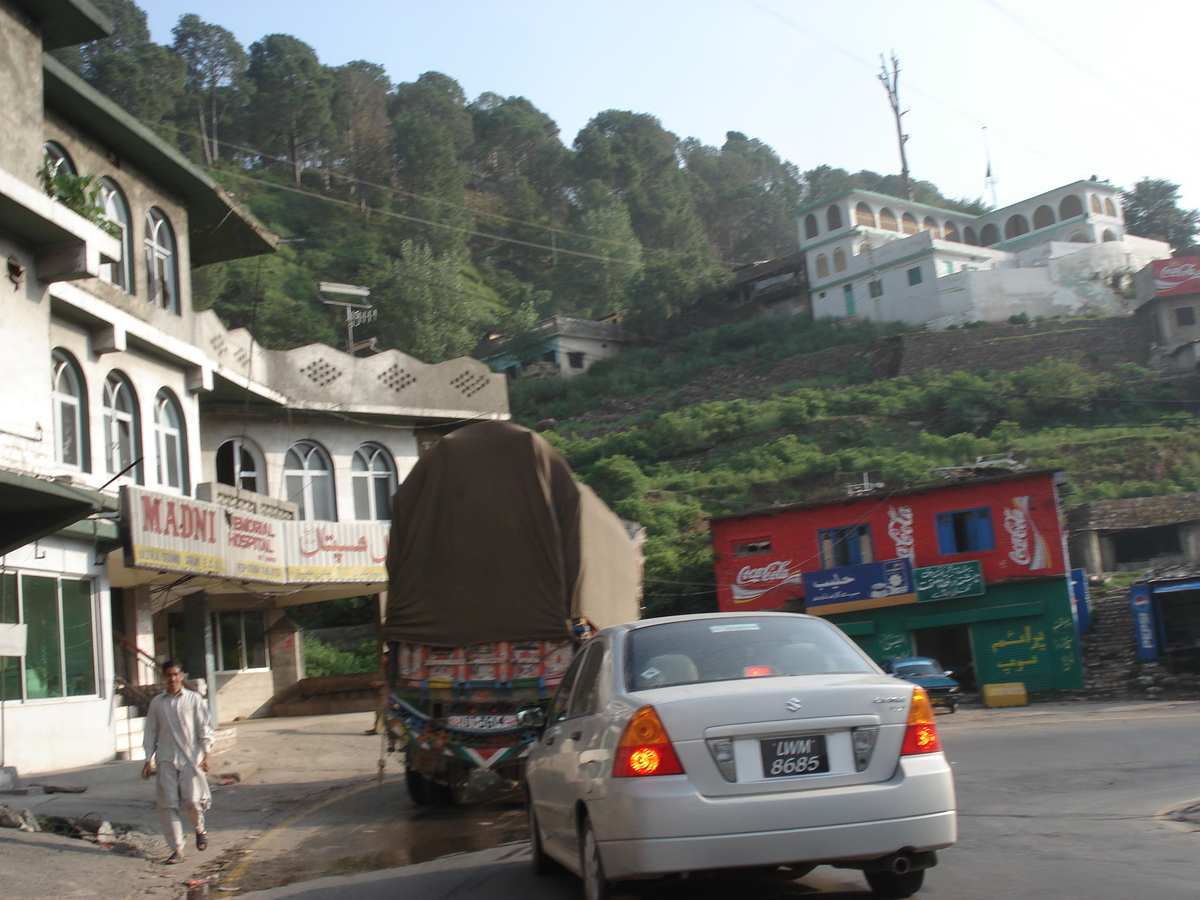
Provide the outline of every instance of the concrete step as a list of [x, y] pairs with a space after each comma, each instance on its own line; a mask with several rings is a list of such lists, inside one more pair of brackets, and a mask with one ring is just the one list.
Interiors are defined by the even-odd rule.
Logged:
[[128, 735], [133, 734], [142, 735], [145, 730], [146, 720], [143, 716], [133, 718], [119, 718], [114, 721], [114, 728], [116, 733]]

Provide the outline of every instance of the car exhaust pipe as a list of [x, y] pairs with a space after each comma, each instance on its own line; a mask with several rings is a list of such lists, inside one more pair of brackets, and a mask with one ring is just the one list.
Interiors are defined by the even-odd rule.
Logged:
[[856, 869], [868, 872], [889, 872], [902, 875], [917, 870], [930, 868], [937, 865], [937, 856], [935, 851], [903, 851], [870, 860], [847, 860], [830, 863], [837, 868]]

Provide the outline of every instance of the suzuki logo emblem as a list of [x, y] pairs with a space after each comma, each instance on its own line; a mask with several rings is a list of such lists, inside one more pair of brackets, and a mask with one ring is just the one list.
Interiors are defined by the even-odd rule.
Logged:
[[790, 711], [794, 712], [802, 708], [802, 704], [799, 698], [793, 697], [786, 702], [786, 708]]

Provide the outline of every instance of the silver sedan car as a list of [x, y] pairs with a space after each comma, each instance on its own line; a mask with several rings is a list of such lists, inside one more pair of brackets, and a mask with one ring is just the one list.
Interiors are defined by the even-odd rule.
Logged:
[[530, 749], [527, 767], [528, 812], [534, 869], [543, 874], [560, 864], [582, 877], [587, 900], [603, 900], [617, 881], [737, 867], [788, 867], [797, 879], [819, 864], [862, 870], [876, 895], [905, 898], [920, 889], [926, 869], [936, 864], [936, 852], [956, 841], [956, 802], [951, 770], [940, 745], [929, 700], [920, 687], [886, 675], [841, 631], [823, 619], [784, 612], [687, 616], [646, 620], [603, 629], [583, 648], [567, 672]]

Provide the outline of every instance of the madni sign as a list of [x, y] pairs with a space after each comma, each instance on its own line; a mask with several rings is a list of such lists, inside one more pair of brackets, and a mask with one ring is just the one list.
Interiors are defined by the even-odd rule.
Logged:
[[985, 592], [985, 588], [981, 564], [977, 559], [953, 563], [913, 569], [913, 576], [916, 588], [918, 602], [942, 600], [972, 596], [982, 596]]

